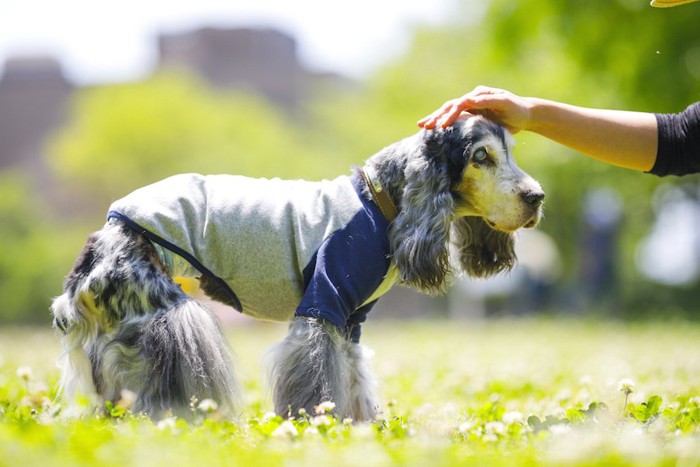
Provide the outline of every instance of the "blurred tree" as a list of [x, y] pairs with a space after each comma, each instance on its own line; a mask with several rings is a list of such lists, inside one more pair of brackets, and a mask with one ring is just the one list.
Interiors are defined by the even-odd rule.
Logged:
[[317, 179], [347, 172], [348, 167], [341, 159], [321, 157], [305, 140], [302, 133], [294, 128], [280, 111], [261, 100], [247, 95], [214, 93], [193, 78], [178, 74], [161, 74], [142, 82], [93, 88], [81, 91], [75, 103], [71, 124], [57, 135], [50, 150], [50, 163], [63, 179], [79, 186], [105, 209], [107, 201], [127, 193], [135, 188], [174, 174], [188, 172], [211, 173], [234, 173], [256, 176]]
[[49, 306], [50, 298], [60, 293], [63, 276], [74, 258], [79, 244], [84, 238], [76, 234], [74, 228], [56, 228], [42, 210], [28, 181], [28, 177], [20, 172], [0, 172], [0, 295], [2, 299], [0, 309], [0, 323], [13, 321], [50, 323]]

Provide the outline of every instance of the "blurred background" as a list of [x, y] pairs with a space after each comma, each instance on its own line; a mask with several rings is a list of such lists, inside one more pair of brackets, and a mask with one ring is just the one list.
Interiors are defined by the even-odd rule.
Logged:
[[[336, 2], [261, 0], [255, 2], [126, 0], [113, 5], [83, 0], [0, 0], [0, 323], [51, 323], [48, 308], [88, 234], [101, 227], [109, 203], [137, 187], [179, 172], [230, 173], [269, 177], [322, 179], [345, 173], [385, 146], [418, 130], [414, 122], [446, 101], [482, 84], [585, 106], [674, 113], [700, 99], [700, 3], [667, 10], [652, 9], [646, 0], [518, 0], [396, 0]], [[488, 281], [459, 280], [445, 299], [430, 299], [397, 287], [373, 310], [372, 319], [415, 316], [475, 318], [536, 314], [615, 317], [619, 319], [700, 317], [700, 177], [659, 178], [597, 163], [533, 134], [518, 134], [516, 152], [519, 165], [540, 181], [547, 192], [546, 215], [538, 230], [523, 232], [519, 245], [520, 265], [511, 274]]]

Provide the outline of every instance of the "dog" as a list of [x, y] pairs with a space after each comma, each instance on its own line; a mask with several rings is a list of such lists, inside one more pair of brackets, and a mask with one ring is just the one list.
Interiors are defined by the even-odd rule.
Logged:
[[397, 283], [431, 295], [444, 293], [450, 279], [460, 273], [483, 278], [509, 270], [515, 264], [514, 234], [517, 229], [535, 227], [541, 218], [544, 193], [539, 184], [516, 165], [512, 155], [513, 139], [506, 129], [478, 116], [470, 116], [445, 129], [423, 130], [379, 151], [349, 175], [319, 182], [254, 179], [232, 175], [177, 175], [140, 189], [111, 204], [105, 227], [91, 235], [65, 280], [63, 293], [52, 301], [53, 326], [61, 336], [64, 350], [60, 391], [66, 399], [86, 394], [98, 405], [119, 400], [125, 390], [134, 397], [132, 410], [158, 419], [172, 413], [187, 418], [193, 398], [214, 400], [224, 417], [236, 414], [240, 389], [232, 367], [231, 352], [217, 320], [201, 303], [185, 293], [172, 277], [197, 277], [205, 295], [259, 319], [291, 322], [288, 335], [275, 348], [270, 372], [275, 413], [293, 417], [329, 400], [335, 404], [334, 415], [358, 421], [373, 420], [378, 412], [376, 384], [360, 340], [360, 329], [376, 300]]

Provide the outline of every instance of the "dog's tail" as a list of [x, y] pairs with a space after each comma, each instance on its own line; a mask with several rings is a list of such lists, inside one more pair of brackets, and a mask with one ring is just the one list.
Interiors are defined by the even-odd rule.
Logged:
[[232, 359], [229, 347], [216, 317], [196, 300], [188, 299], [170, 309], [159, 312], [153, 319], [146, 322], [140, 339], [145, 360], [151, 364], [148, 381], [143, 385], [139, 400], [141, 406], [134, 409], [145, 411], [156, 417], [169, 410], [181, 416], [190, 417], [192, 405], [207, 399], [217, 402], [219, 412], [225, 415], [233, 414], [241, 391], [232, 371]]

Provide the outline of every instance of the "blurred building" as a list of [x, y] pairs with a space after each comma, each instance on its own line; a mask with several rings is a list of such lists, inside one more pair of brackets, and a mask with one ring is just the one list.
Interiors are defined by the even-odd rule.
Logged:
[[159, 60], [159, 68], [182, 68], [194, 72], [215, 89], [236, 89], [259, 94], [287, 110], [294, 110], [302, 96], [304, 80], [308, 74], [298, 61], [296, 42], [292, 37], [278, 31], [267, 29], [224, 29], [204, 28], [185, 33], [161, 35], [158, 40]]
[[22, 57], [9, 60], [5, 63], [4, 72], [0, 81], [0, 169], [15, 167], [27, 169], [41, 178], [46, 176], [42, 156], [43, 146], [49, 133], [57, 128], [67, 120], [69, 100], [74, 91], [74, 87], [64, 76], [60, 63], [49, 57]]
[[[351, 81], [338, 75], [310, 71], [299, 61], [295, 39], [281, 32], [270, 29], [249, 29], [245, 28], [227, 29], [204, 28], [189, 32], [161, 35], [158, 39], [159, 60], [156, 70], [178, 68], [194, 73], [215, 90], [236, 90], [260, 95], [290, 114], [298, 115], [305, 99], [320, 85], [348, 86]], [[12, 167], [21, 167], [42, 178], [48, 173], [43, 162], [44, 144], [50, 134], [68, 121], [70, 100], [76, 89], [66, 78], [58, 61], [49, 57], [17, 57], [6, 61], [0, 81], [0, 170]]]

